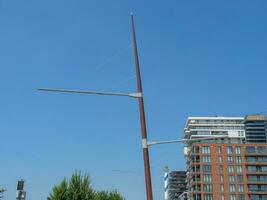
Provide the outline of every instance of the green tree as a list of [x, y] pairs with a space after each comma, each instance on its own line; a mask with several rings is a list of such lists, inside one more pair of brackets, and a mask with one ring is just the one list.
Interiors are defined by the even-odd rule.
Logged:
[[113, 192], [103, 191], [99, 191], [101, 192], [97, 192], [96, 195], [96, 200], [124, 200], [124, 199], [117, 191]]
[[58, 186], [54, 186], [47, 200], [124, 200], [124, 199], [118, 192], [96, 191], [91, 187], [89, 176], [87, 174], [83, 175], [79, 172], [75, 172], [69, 181], [65, 178], [63, 180]]
[[90, 184], [90, 180], [88, 175], [83, 175], [79, 172], [75, 172], [69, 181], [65, 178], [63, 180], [60, 184], [61, 185], [56, 186], [52, 189], [52, 193], [50, 193], [50, 196], [46, 199], [49, 200], [94, 200], [95, 195], [93, 190]]

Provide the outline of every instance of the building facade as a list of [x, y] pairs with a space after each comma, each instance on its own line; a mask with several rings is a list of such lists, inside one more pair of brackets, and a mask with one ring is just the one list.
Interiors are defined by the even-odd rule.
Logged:
[[178, 200], [182, 199], [179, 197], [182, 195], [184, 200], [186, 199], [186, 195], [185, 194], [187, 185], [186, 180], [187, 180], [186, 171], [168, 171], [170, 170], [166, 167], [164, 171], [165, 175], [164, 174], [165, 180], [165, 200]]
[[[195, 140], [186, 143], [185, 152], [187, 163], [188, 195], [188, 199], [199, 200], [267, 200], [267, 147], [266, 143], [246, 143], [245, 118], [240, 117], [189, 117], [185, 129], [185, 139], [192, 139], [199, 138]], [[209, 140], [203, 140], [212, 135], [221, 136], [225, 136], [225, 138], [221, 138]]]
[[265, 116], [261, 115], [249, 115], [245, 117], [245, 123], [244, 121], [245, 126], [246, 136], [246, 142], [249, 143], [267, 143], [267, 120]]

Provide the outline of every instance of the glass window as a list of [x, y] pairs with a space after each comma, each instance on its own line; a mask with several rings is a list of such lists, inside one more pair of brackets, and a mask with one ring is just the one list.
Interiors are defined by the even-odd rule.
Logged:
[[199, 154], [199, 146], [194, 146], [193, 149], [193, 153], [195, 154]]
[[210, 156], [203, 156], [202, 159], [203, 162], [206, 163], [210, 163], [211, 161]]
[[223, 166], [221, 164], [219, 167], [219, 172], [222, 173], [223, 173]]
[[208, 146], [203, 146], [202, 149], [202, 154], [210, 154], [210, 147]]
[[249, 162], [256, 162], [256, 158], [254, 157], [246, 157], [246, 161]]
[[247, 146], [249, 147], [246, 147], [246, 153], [255, 153], [255, 147], [251, 146]]
[[260, 153], [266, 153], [266, 147], [262, 146], [258, 146], [257, 148], [257, 152]]
[[241, 148], [240, 147], [236, 147], [235, 150], [236, 155], [237, 154], [241, 154]]
[[260, 175], [259, 180], [261, 182], [267, 182], [267, 176], [263, 176], [265, 175], [261, 176]]
[[235, 192], [235, 185], [234, 184], [230, 184], [229, 187], [229, 191], [231, 192]]
[[248, 187], [249, 191], [253, 192], [257, 192], [258, 190], [258, 186], [256, 185], [248, 185]]
[[234, 166], [228, 166], [228, 172], [230, 173], [234, 173]]
[[255, 166], [247, 166], [247, 171], [252, 172], [257, 172], [257, 167]]
[[239, 200], [245, 200], [245, 195], [243, 194], [239, 194], [238, 199]]
[[230, 183], [234, 183], [235, 181], [235, 177], [232, 175], [229, 176], [229, 181]]
[[228, 146], [227, 148], [227, 152], [228, 154], [232, 154], [233, 152], [233, 147], [232, 146]]
[[203, 165], [203, 171], [206, 172], [211, 172], [211, 166], [209, 165]]
[[221, 185], [220, 189], [221, 187], [221, 192], [224, 192], [224, 185]]
[[212, 194], [204, 194], [204, 200], [213, 200], [213, 198]]
[[222, 154], [222, 147], [218, 147], [218, 150], [219, 154]]
[[201, 200], [201, 195], [199, 194], [194, 194], [193, 196], [193, 200]]
[[261, 166], [260, 171], [263, 172], [267, 172], [267, 166]]
[[223, 160], [221, 156], [219, 156], [219, 163], [223, 163]]
[[237, 173], [242, 173], [242, 166], [238, 165], [236, 169], [237, 169]]
[[224, 178], [223, 175], [220, 175], [220, 180], [222, 184], [224, 182]]
[[203, 176], [203, 180], [204, 182], [208, 182], [208, 183], [212, 182], [212, 179], [210, 174], [204, 174]]
[[267, 162], [267, 157], [258, 157], [258, 162]]
[[203, 190], [206, 192], [212, 192], [212, 185], [210, 184], [204, 184], [203, 186]]
[[230, 196], [230, 200], [236, 200], [236, 199], [235, 195], [231, 194]]
[[260, 200], [260, 199], [259, 195], [250, 195], [250, 200]]
[[244, 185], [238, 185], [238, 192], [244, 192]]
[[242, 160], [240, 156], [236, 156], [236, 162], [237, 164], [241, 164], [242, 162]]
[[237, 182], [239, 183], [243, 183], [243, 176], [242, 175], [238, 175], [237, 178]]
[[225, 200], [225, 197], [222, 193], [221, 198], [221, 200]]
[[233, 157], [232, 156], [228, 156], [228, 163], [233, 163]]

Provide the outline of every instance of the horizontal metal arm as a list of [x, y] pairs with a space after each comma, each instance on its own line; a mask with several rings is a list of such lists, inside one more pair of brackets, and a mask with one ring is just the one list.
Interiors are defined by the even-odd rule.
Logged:
[[147, 142], [147, 146], [149, 146], [161, 144], [179, 143], [183, 143], [188, 141], [192, 141], [207, 140], [217, 139], [224, 138], [228, 138], [228, 136], [212, 136], [210, 137], [201, 138], [187, 139], [172, 140], [160, 141], [149, 141]]
[[125, 96], [134, 98], [138, 98], [142, 97], [142, 94], [140, 93], [120, 93], [106, 92], [92, 91], [76, 90], [59, 89], [42, 88], [39, 88], [36, 90], [48, 92], [53, 92], [70, 93], [87, 94], [103, 95], [112, 96]]

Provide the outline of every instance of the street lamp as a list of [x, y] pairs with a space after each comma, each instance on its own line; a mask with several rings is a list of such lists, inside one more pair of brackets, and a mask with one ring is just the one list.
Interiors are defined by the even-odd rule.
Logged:
[[[149, 151], [148, 147], [154, 145], [160, 144], [177, 143], [185, 142], [191, 140], [201, 140], [199, 139], [188, 139], [164, 141], [147, 141], [147, 137], [146, 122], [145, 117], [144, 104], [142, 92], [142, 87], [141, 74], [140, 70], [138, 54], [136, 38], [133, 14], [131, 12], [131, 24], [132, 32], [133, 46], [135, 65], [136, 72], [137, 88], [137, 92], [133, 93], [119, 93], [115, 92], [95, 91], [74, 90], [60, 89], [40, 88], [36, 89], [40, 91], [51, 92], [69, 93], [84, 94], [100, 95], [109, 96], [117, 96], [128, 97], [138, 99], [139, 105], [140, 121], [142, 141], [143, 156], [145, 173], [146, 192], [147, 200], [153, 200], [152, 188], [151, 177], [149, 157]], [[212, 140], [212, 137], [207, 138]]]
[[137, 86], [137, 93], [119, 93], [107, 92], [89, 91], [73, 90], [59, 89], [39, 88], [38, 91], [57, 92], [71, 93], [88, 94], [102, 95], [115, 96], [124, 96], [133, 98], [137, 98], [139, 103], [140, 120], [141, 130], [142, 141], [143, 157], [144, 162], [145, 176], [146, 190], [147, 200], [153, 200], [152, 188], [151, 179], [150, 165], [149, 158], [149, 152], [148, 150], [147, 139], [146, 122], [145, 117], [144, 104], [142, 92], [142, 87], [141, 74], [139, 64], [138, 52], [137, 47], [135, 30], [133, 14], [131, 12], [131, 22], [132, 34], [133, 46], [135, 65], [136, 72]]

